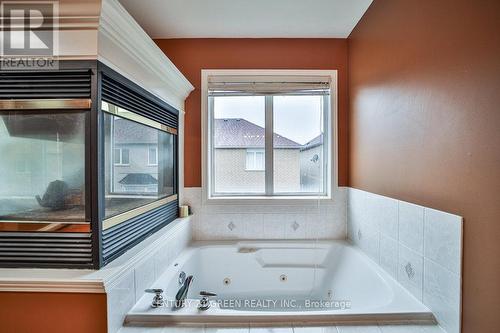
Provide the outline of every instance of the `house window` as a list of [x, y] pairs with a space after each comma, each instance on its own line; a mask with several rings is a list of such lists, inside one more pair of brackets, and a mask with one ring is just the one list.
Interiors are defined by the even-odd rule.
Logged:
[[204, 71], [203, 80], [207, 95], [206, 139], [207, 183], [209, 197], [244, 196], [305, 196], [316, 197], [329, 195], [331, 179], [331, 112], [331, 85], [334, 75], [303, 76], [289, 75], [236, 75]]
[[249, 171], [263, 171], [265, 170], [265, 166], [264, 151], [263, 149], [247, 149], [246, 154], [246, 170]]
[[115, 148], [114, 151], [114, 165], [122, 166], [126, 166], [130, 164], [129, 156], [130, 154], [129, 149], [125, 148]]
[[148, 151], [148, 165], [153, 166], [159, 165], [158, 164], [158, 151], [157, 147], [150, 147]]

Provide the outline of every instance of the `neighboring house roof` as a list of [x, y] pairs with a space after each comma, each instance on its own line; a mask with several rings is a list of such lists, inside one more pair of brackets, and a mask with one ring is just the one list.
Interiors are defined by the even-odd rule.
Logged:
[[132, 121], [125, 119], [120, 118], [116, 119], [115, 117], [114, 124], [114, 136], [115, 144], [158, 144], [158, 131], [148, 126], [140, 125]]
[[[223, 119], [214, 119], [214, 127], [215, 131], [214, 146], [216, 148], [264, 148], [265, 144], [265, 129], [253, 123], [241, 118], [225, 118]], [[298, 149], [302, 147], [300, 144], [278, 134], [274, 132], [274, 148]]]
[[320, 135], [314, 138], [303, 146], [302, 145], [301, 151], [309, 150], [310, 149], [314, 148], [323, 144], [323, 134], [320, 134]]
[[129, 173], [131, 174], [127, 174], [124, 178], [119, 181], [120, 184], [127, 185], [153, 185], [158, 184], [158, 180], [149, 174], [145, 173]]

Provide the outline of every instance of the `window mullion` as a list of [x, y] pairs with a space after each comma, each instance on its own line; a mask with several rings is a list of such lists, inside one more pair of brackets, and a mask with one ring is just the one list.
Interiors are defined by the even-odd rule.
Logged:
[[273, 164], [274, 162], [273, 153], [274, 153], [273, 148], [273, 96], [268, 94], [265, 98], [265, 193], [268, 197], [274, 194], [273, 170], [274, 170]]
[[329, 153], [331, 151], [330, 146], [332, 141], [330, 137], [333, 137], [333, 131], [334, 129], [330, 127], [329, 121], [331, 116], [329, 113], [330, 107], [330, 95], [323, 95], [323, 124], [322, 128], [323, 138], [323, 149], [322, 153], [323, 155], [322, 159], [323, 167], [322, 178], [323, 176], [323, 193], [326, 194], [329, 192], [329, 184], [331, 181], [327, 175], [332, 173], [328, 172], [331, 161], [331, 157]]

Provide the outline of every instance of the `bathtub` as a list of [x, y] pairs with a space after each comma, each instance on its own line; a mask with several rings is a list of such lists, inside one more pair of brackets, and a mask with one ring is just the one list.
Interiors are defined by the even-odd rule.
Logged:
[[[165, 307], [151, 308], [152, 294], [145, 294], [126, 316], [125, 325], [136, 326], [179, 325], [188, 326], [192, 325], [227, 326], [307, 324], [316, 325], [351, 323], [364, 324], [397, 323], [435, 324], [435, 319], [430, 310], [410, 294], [367, 256], [345, 241], [242, 241], [238, 242], [199, 242], [191, 244], [165, 271], [151, 287], [164, 289]], [[179, 277], [181, 272], [194, 276], [184, 308], [173, 307], [175, 296], [180, 286]], [[212, 299], [210, 308], [204, 311], [198, 310], [199, 291], [215, 292], [217, 296]]]

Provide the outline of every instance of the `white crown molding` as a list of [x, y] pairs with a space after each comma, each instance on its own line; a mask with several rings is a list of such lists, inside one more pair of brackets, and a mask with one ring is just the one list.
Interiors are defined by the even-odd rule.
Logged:
[[[54, 24], [59, 39], [57, 57], [61, 60], [88, 60], [97, 59], [182, 112], [184, 111], [184, 100], [194, 88], [190, 83], [117, 0], [60, 0], [57, 18]], [[0, 20], [1, 25], [4, 20]]]
[[98, 59], [102, 61], [122, 74], [136, 82], [181, 111], [183, 111], [184, 100], [194, 88], [191, 84], [120, 4], [117, 0], [103, 0], [98, 31]]

